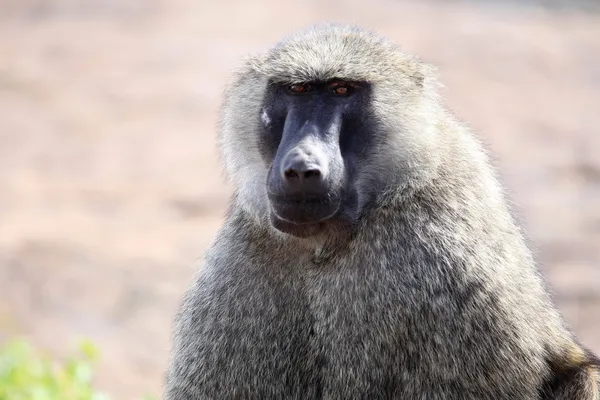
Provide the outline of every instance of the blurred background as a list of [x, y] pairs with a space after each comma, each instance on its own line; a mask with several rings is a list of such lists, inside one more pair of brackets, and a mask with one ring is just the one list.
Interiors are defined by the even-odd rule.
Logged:
[[448, 105], [480, 134], [491, 151], [559, 306], [572, 329], [590, 349], [600, 353], [600, 25], [598, 2], [556, 1], [552, 2], [349, 0], [344, 1], [72, 0], [0, 0], [0, 344], [20, 336], [60, 360], [80, 337], [89, 337], [102, 351], [93, 384], [116, 400], [135, 399], [146, 393], [158, 395], [168, 353], [171, 323], [178, 303], [191, 278], [195, 262], [210, 243], [223, 218], [230, 189], [224, 185], [215, 145], [218, 109], [224, 85], [244, 54], [265, 50], [290, 31], [321, 20], [348, 22], [374, 29], [439, 67]]

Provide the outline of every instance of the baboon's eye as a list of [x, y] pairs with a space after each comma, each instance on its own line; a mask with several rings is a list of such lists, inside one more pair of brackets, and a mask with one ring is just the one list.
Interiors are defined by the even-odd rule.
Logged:
[[307, 92], [311, 90], [311, 86], [309, 84], [305, 83], [296, 83], [298, 84], [293, 84], [288, 87], [288, 91], [295, 93], [303, 93]]
[[329, 86], [333, 93], [337, 95], [344, 96], [349, 95], [351, 92], [352, 86], [349, 84], [345, 82], [334, 82], [329, 85]]
[[348, 87], [342, 86], [334, 88], [334, 92], [339, 95], [344, 95], [348, 94]]

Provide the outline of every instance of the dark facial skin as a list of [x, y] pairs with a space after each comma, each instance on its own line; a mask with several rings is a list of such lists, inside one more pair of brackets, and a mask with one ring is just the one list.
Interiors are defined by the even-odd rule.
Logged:
[[300, 237], [316, 235], [326, 229], [354, 223], [358, 215], [355, 187], [356, 173], [361, 160], [365, 158], [377, 134], [369, 110], [371, 87], [366, 82], [353, 82], [336, 79], [325, 82], [311, 82], [288, 85], [269, 83], [261, 117], [263, 130], [259, 140], [262, 157], [270, 168], [266, 184], [271, 214], [271, 221], [275, 228], [283, 232]]

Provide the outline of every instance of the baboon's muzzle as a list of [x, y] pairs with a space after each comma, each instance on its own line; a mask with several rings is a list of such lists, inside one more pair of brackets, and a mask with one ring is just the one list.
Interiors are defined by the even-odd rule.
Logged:
[[268, 176], [267, 187], [272, 214], [277, 219], [294, 224], [314, 224], [331, 218], [339, 209], [342, 171], [342, 162], [337, 137], [337, 126], [328, 119], [323, 119], [319, 124], [319, 115], [311, 114], [310, 119], [300, 118], [297, 113], [290, 112], [286, 121], [282, 139]]

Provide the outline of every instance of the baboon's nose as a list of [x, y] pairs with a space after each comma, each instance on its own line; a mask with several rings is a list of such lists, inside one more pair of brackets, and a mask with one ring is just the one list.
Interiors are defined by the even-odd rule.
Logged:
[[295, 149], [288, 153], [282, 163], [281, 172], [282, 178], [289, 190], [296, 192], [307, 192], [318, 193], [324, 190], [324, 183], [327, 172], [326, 164], [318, 157], [303, 149]]

